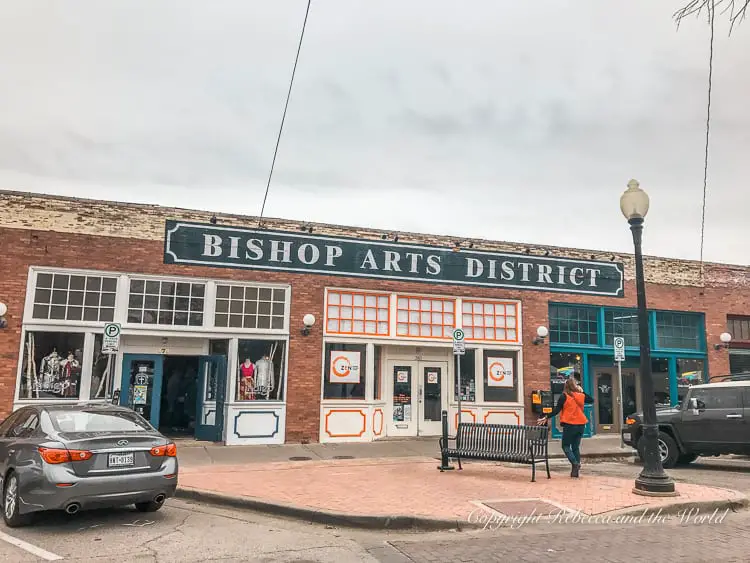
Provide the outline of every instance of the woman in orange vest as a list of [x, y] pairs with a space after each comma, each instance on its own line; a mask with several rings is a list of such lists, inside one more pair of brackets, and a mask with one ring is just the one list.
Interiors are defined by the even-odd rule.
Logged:
[[539, 424], [545, 424], [547, 420], [559, 414], [563, 431], [562, 442], [562, 448], [572, 467], [571, 472], [571, 477], [578, 478], [580, 468], [580, 445], [588, 419], [584, 412], [584, 405], [594, 403], [593, 398], [583, 392], [583, 390], [574, 377], [569, 377], [565, 383], [564, 390], [552, 412], [548, 416], [544, 416], [539, 419]]

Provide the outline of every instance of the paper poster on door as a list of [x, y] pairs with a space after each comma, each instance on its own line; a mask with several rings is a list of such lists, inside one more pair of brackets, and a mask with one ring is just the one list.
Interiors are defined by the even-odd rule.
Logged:
[[393, 410], [393, 420], [396, 421], [403, 421], [404, 419], [404, 412], [403, 405], [394, 405]]
[[361, 353], [350, 351], [340, 351], [332, 350], [330, 358], [330, 372], [329, 377], [331, 383], [360, 383], [360, 361]]
[[493, 387], [502, 387], [511, 388], [514, 386], [513, 359], [507, 358], [487, 357], [488, 386]]
[[408, 422], [411, 420], [411, 406], [410, 404], [406, 404], [404, 405], [403, 406], [403, 421]]
[[428, 372], [427, 377], [427, 383], [430, 384], [437, 384], [438, 382], [438, 373], [436, 372]]
[[133, 385], [133, 404], [138, 405], [147, 404], [147, 396], [148, 385]]
[[407, 383], [409, 382], [408, 373], [407, 371], [398, 371], [397, 374], [397, 380], [396, 378], [397, 383]]

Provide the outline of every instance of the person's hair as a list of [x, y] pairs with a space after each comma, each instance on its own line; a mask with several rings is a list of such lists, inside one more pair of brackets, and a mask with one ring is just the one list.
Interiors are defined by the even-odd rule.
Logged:
[[577, 388], [576, 387], [578, 383], [573, 377], [571, 377], [566, 380], [564, 388], [564, 392], [567, 393], [572, 393], [577, 392]]

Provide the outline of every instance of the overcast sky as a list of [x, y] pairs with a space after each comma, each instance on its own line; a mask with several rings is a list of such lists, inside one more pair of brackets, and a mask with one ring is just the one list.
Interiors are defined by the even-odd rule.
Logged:
[[[652, 197], [644, 244], [647, 253], [686, 258], [699, 257], [709, 29], [704, 20], [690, 19], [677, 31], [671, 15], [685, 0], [606, 2], [598, 0], [516, 2], [492, 0], [313, 0], [306, 34], [266, 211], [267, 216], [443, 234], [621, 251], [633, 248], [617, 202], [629, 179], [635, 176]], [[0, 188], [259, 214], [307, 0], [93, 0], [0, 0]], [[722, 19], [715, 48], [714, 101], [706, 231], [706, 259], [748, 264], [750, 190], [750, 22], [741, 25], [729, 39]]]

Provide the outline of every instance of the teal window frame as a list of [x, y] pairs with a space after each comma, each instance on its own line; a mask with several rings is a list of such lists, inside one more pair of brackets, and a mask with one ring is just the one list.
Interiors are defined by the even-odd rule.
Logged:
[[[595, 310], [600, 308], [596, 306], [575, 304], [557, 303], [548, 303], [549, 334], [549, 340], [551, 344], [580, 347], [597, 348], [601, 346], [602, 340], [602, 320], [600, 312]], [[555, 342], [553, 338], [554, 332], [552, 326], [551, 308], [556, 307], [579, 310], [595, 311], [595, 315], [596, 329], [594, 333], [589, 332], [581, 333], [579, 329], [575, 334], [596, 334], [596, 343], [580, 343], [582, 342], [567, 343]]]
[[[710, 377], [704, 313], [658, 309], [649, 311], [649, 337], [652, 358], [656, 357], [668, 360], [670, 401], [672, 406], [678, 405], [678, 386], [677, 359], [690, 359], [703, 360], [705, 366], [704, 381], [708, 382]], [[593, 366], [610, 364], [614, 361], [612, 345], [606, 344], [605, 323], [605, 310], [637, 313], [638, 309], [558, 302], [549, 302], [548, 307], [548, 318], [550, 307], [563, 307], [597, 309], [597, 345], [554, 342], [550, 331], [549, 348], [550, 354], [556, 352], [581, 354], [582, 370], [581, 376], [584, 391], [591, 396], [593, 390], [591, 376]], [[698, 320], [698, 349], [659, 348], [657, 336], [657, 313], [674, 313], [695, 316]], [[640, 346], [626, 346], [625, 351], [626, 358], [622, 368], [640, 368]], [[593, 421], [593, 406], [587, 405], [586, 415]], [[590, 422], [586, 427], [585, 436], [591, 436], [594, 432]], [[559, 438], [560, 434], [553, 425], [553, 437]]]

